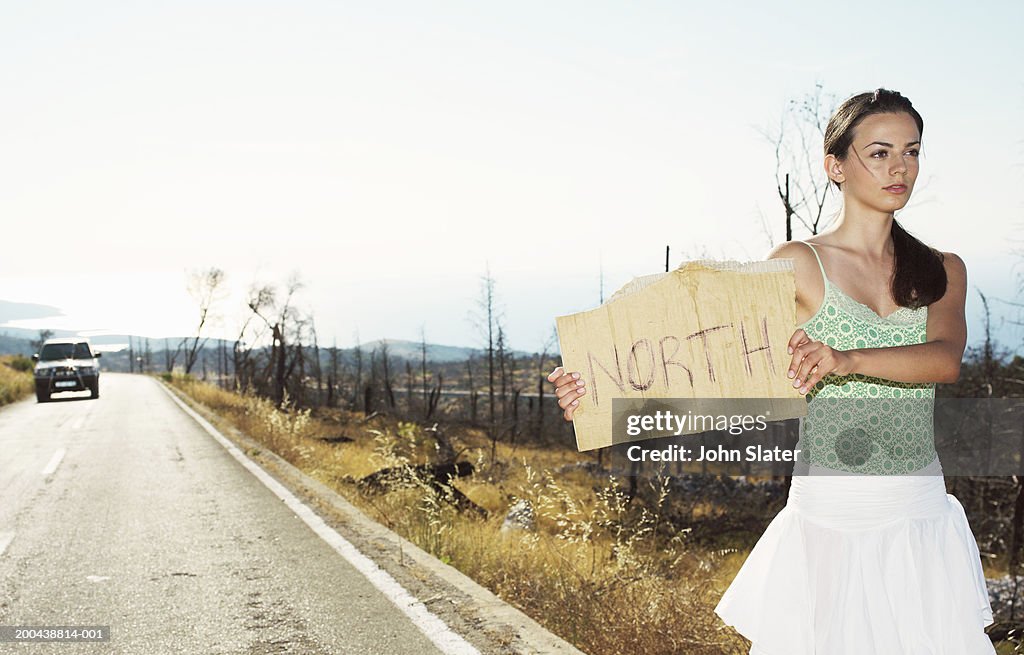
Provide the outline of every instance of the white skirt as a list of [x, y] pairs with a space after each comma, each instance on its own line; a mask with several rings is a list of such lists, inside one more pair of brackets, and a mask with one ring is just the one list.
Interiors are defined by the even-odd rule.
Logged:
[[978, 548], [961, 503], [946, 491], [938, 457], [930, 465], [913, 474], [898, 476], [850, 475], [811, 465], [809, 475], [793, 475], [787, 504], [772, 520], [715, 608], [716, 614], [752, 642], [750, 655], [990, 655], [996, 652], [984, 630], [993, 620]]

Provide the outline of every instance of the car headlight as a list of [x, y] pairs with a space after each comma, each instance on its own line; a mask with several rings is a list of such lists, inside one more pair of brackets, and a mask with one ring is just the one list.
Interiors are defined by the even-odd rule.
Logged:
[[85, 375], [92, 375], [95, 371], [95, 367], [91, 366], [82, 366], [78, 368], [78, 373]]
[[43, 369], [38, 369], [34, 372], [36, 377], [50, 377], [52, 370], [51, 368], [45, 368]]

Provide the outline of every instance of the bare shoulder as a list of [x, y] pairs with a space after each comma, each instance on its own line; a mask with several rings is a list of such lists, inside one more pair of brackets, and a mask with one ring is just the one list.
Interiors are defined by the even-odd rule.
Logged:
[[943, 264], [947, 278], [947, 296], [958, 299], [958, 302], [962, 305], [965, 301], [967, 289], [967, 271], [965, 262], [957, 254], [950, 252], [942, 252], [943, 260]]
[[[815, 254], [805, 242], [795, 240], [781, 243], [777, 245], [766, 255], [766, 259], [792, 259], [794, 263], [794, 273], [798, 305], [802, 305], [810, 309], [805, 313], [810, 314], [812, 309], [820, 304], [820, 300], [824, 293], [824, 286]], [[812, 242], [815, 246], [820, 244]]]
[[[793, 240], [776, 245], [766, 256], [766, 259], [793, 259], [795, 271], [798, 280], [802, 277], [818, 272], [817, 258], [811, 248], [805, 242]], [[816, 246], [821, 244], [811, 242]]]
[[966, 263], [956, 253], [950, 252], [942, 252], [944, 267], [951, 282], [954, 277], [962, 282], [966, 280], [967, 274]]
[[795, 240], [781, 243], [777, 245], [768, 252], [765, 259], [782, 259], [787, 258], [794, 259], [798, 267], [801, 262], [811, 261], [815, 263], [815, 258], [813, 253], [806, 243]]

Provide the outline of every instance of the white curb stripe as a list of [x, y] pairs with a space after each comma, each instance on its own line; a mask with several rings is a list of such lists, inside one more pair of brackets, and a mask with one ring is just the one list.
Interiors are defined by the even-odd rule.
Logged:
[[300, 517], [313, 531], [340, 554], [361, 573], [411, 620], [422, 633], [444, 653], [455, 655], [481, 655], [477, 649], [447, 626], [443, 621], [427, 609], [424, 604], [409, 593], [389, 574], [334, 530], [283, 486], [247, 457], [230, 441], [205, 419], [184, 403], [162, 384], [159, 384], [175, 403], [223, 446], [227, 451]]
[[66, 449], [58, 449], [55, 453], [45, 468], [41, 472], [42, 476], [47, 476], [55, 472], [66, 453]]
[[13, 532], [4, 532], [0, 534], [0, 556], [2, 556], [13, 539], [16, 533]]

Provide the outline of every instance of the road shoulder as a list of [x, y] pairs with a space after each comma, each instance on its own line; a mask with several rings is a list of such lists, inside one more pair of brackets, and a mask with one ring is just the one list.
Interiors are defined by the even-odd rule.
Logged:
[[208, 421], [251, 460], [290, 491], [331, 527], [384, 570], [453, 630], [475, 646], [485, 655], [555, 654], [560, 655], [583, 655], [585, 654], [456, 569], [442, 562], [386, 527], [372, 520], [337, 492], [311, 477], [232, 426], [209, 409], [172, 387], [153, 379]]

